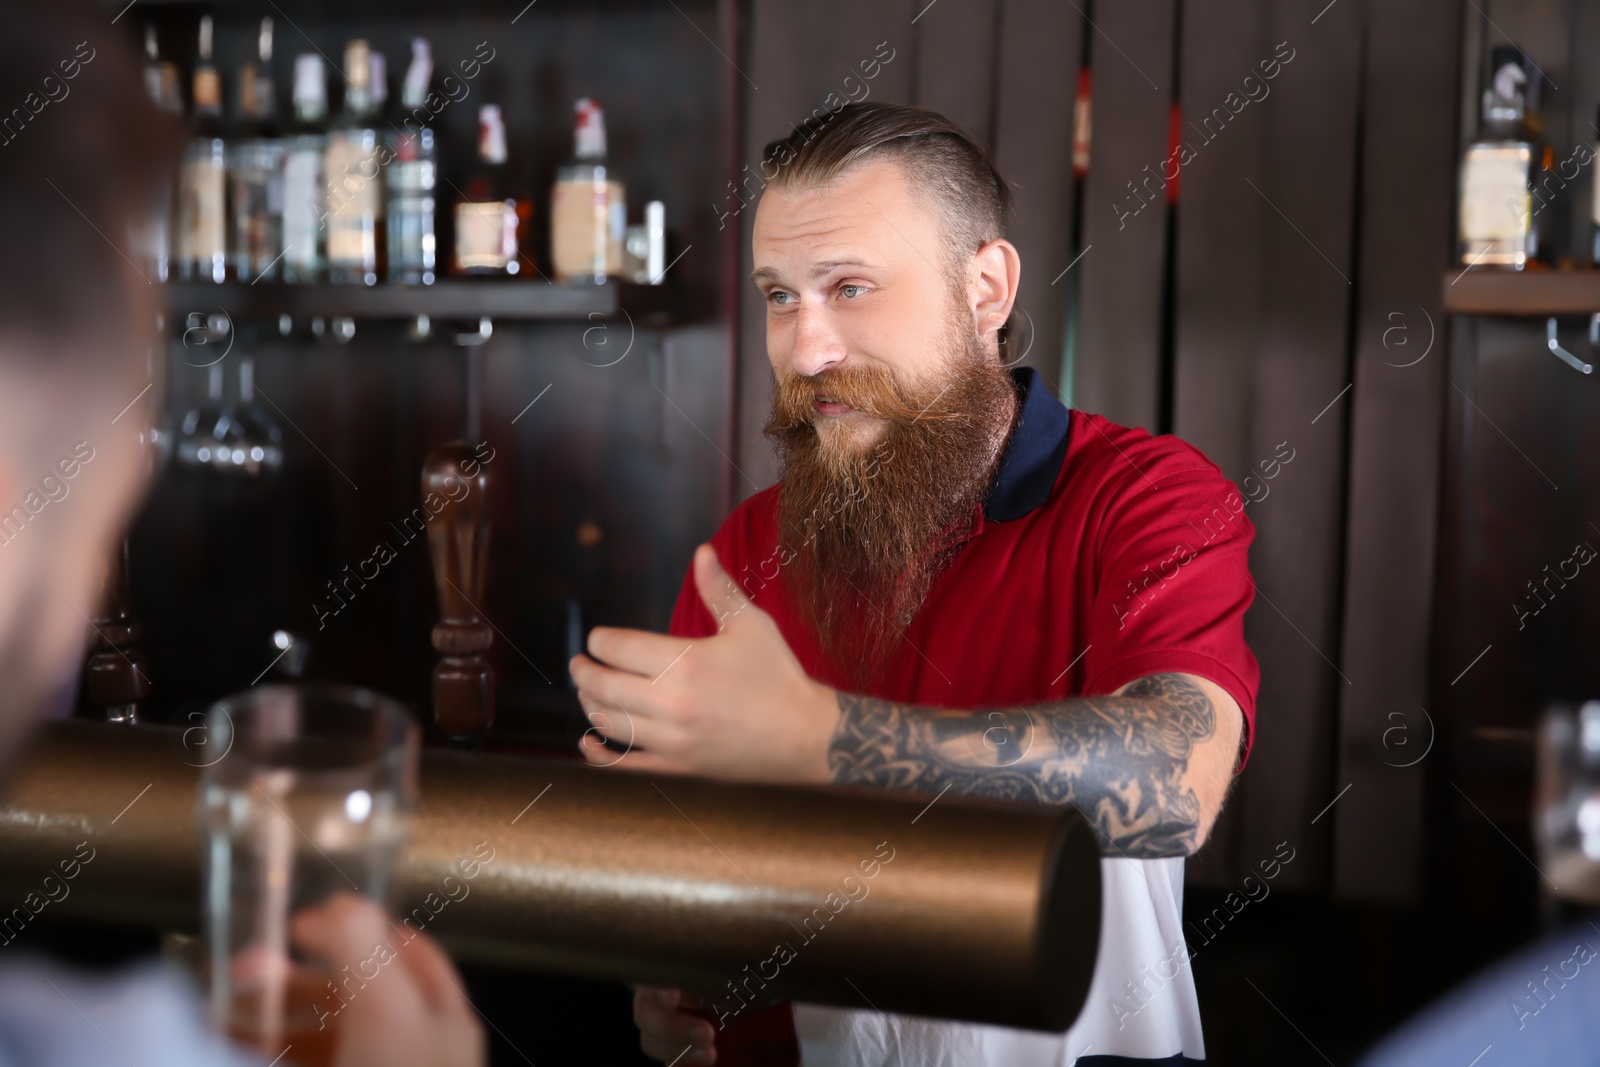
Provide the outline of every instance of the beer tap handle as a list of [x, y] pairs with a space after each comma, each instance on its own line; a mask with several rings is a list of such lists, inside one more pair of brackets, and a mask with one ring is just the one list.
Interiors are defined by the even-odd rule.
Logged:
[[109, 721], [132, 723], [138, 722], [138, 704], [148, 698], [151, 689], [146, 661], [136, 645], [142, 636], [140, 625], [132, 615], [127, 576], [127, 543], [120, 539], [105, 559], [104, 578], [98, 613], [91, 621], [95, 634], [95, 643], [87, 664], [87, 687], [90, 701], [102, 710]]
[[482, 613], [487, 577], [490, 524], [490, 475], [467, 442], [455, 441], [437, 447], [425, 461], [421, 478], [424, 507], [435, 515], [429, 524], [429, 544], [440, 607], [440, 620], [432, 632], [432, 644], [440, 657], [433, 674], [434, 721], [441, 731], [455, 739], [480, 735], [492, 725], [495, 699], [493, 670], [485, 656], [492, 643], [493, 629]]

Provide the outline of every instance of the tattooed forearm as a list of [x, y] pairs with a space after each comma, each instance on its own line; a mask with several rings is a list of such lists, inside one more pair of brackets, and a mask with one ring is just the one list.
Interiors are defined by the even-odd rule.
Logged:
[[829, 768], [836, 782], [938, 793], [947, 788], [969, 794], [1076, 806], [1099, 829], [1106, 854], [1145, 858], [1189, 854], [1198, 846], [1202, 812], [1194, 791], [1185, 781], [1193, 747], [1216, 732], [1216, 713], [1212, 701], [1198, 685], [1178, 673], [1143, 677], [1118, 696], [1071, 699], [1054, 703], [983, 712], [932, 709], [839, 693], [841, 717], [829, 749]]

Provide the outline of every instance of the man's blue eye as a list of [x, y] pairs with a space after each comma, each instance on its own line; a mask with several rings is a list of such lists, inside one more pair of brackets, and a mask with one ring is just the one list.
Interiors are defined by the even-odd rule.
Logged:
[[789, 296], [785, 291], [775, 290], [769, 294], [768, 299], [771, 303], [779, 304], [783, 303], [785, 298]]
[[846, 285], [841, 287], [841, 293], [849, 299], [853, 299], [857, 294], [866, 291], [866, 287], [858, 285]]

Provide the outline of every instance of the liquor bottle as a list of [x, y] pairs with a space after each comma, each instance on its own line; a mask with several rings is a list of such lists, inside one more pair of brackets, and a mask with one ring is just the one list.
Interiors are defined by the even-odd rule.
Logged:
[[258, 62], [246, 64], [239, 69], [239, 137], [228, 149], [230, 212], [229, 254], [231, 272], [239, 281], [276, 280], [283, 249], [283, 171], [285, 147], [276, 130], [275, 85], [272, 76], [272, 19], [262, 18], [258, 40]]
[[222, 113], [221, 77], [212, 62], [212, 20], [209, 15], [201, 17], [199, 33], [199, 55], [193, 78], [193, 111], [190, 135], [179, 172], [175, 244], [180, 279], [222, 282], [226, 279], [225, 148], [221, 135]]
[[[1592, 255], [1591, 262], [1600, 266], [1600, 181], [1594, 181], [1591, 206]], [[1594, 145], [1595, 155], [1600, 158], [1600, 142]], [[1592, 329], [1595, 321], [1591, 319]], [[1596, 118], [1600, 118], [1599, 112]]]
[[370, 97], [370, 106], [369, 115], [374, 121], [385, 113], [388, 105], [388, 83], [386, 58], [385, 54], [369, 48], [368, 57]]
[[324, 280], [326, 272], [325, 216], [328, 208], [323, 165], [326, 147], [327, 96], [324, 60], [318, 53], [307, 53], [296, 56], [293, 90], [294, 119], [284, 140], [283, 222], [282, 233], [283, 246], [282, 273], [285, 281], [293, 283], [314, 283]]
[[435, 131], [426, 124], [431, 116], [425, 104], [432, 72], [432, 58], [427, 40], [418, 37], [412, 41], [412, 59], [403, 81], [400, 110], [392, 123], [386, 179], [387, 259], [389, 281], [407, 284], [433, 284], [436, 273], [436, 243], [435, 224], [437, 167]]
[[144, 42], [145, 62], [143, 69], [144, 84], [148, 97], [159, 106], [164, 106], [162, 95], [162, 75], [157, 33], [155, 26], [146, 26]]
[[602, 283], [622, 272], [626, 224], [626, 206], [624, 186], [606, 162], [606, 139], [603, 113], [599, 105], [587, 97], [575, 103], [575, 158], [558, 170], [552, 194], [551, 218], [553, 267], [558, 281]]
[[[384, 53], [369, 49], [369, 84], [371, 88], [371, 99], [368, 111], [368, 124], [375, 128], [376, 164], [381, 171], [389, 160], [385, 153], [383, 132], [376, 132], [376, 125], [387, 116], [389, 99], [386, 57]], [[387, 256], [387, 228], [385, 220], [388, 178], [384, 175], [379, 183], [374, 233], [375, 258], [380, 278], [386, 272]]]
[[378, 238], [383, 180], [377, 130], [372, 127], [373, 107], [371, 54], [367, 42], [359, 39], [348, 42], [345, 53], [346, 87], [343, 110], [328, 134], [325, 154], [327, 262], [330, 282], [373, 285], [378, 281], [380, 268]]
[[178, 65], [170, 59], [162, 59], [162, 97], [159, 102], [167, 110], [181, 118], [184, 113], [184, 91], [181, 84], [184, 79], [178, 69]]
[[486, 103], [479, 108], [478, 167], [465, 184], [463, 198], [455, 205], [454, 224], [453, 272], [464, 275], [515, 276], [523, 269], [522, 259], [527, 255], [527, 231], [531, 216], [531, 200], [516, 194], [507, 152], [504, 122], [500, 106]]
[[[136, 218], [132, 225], [131, 244], [142, 264], [140, 268], [152, 282], [167, 282], [171, 268], [172, 212], [172, 185], [167, 181], [154, 199]], [[143, 74], [146, 93], [158, 107], [182, 115], [181, 95], [177, 90], [175, 66], [160, 60], [156, 31], [153, 26], [147, 26], [145, 32], [145, 63]], [[176, 100], [168, 98], [169, 84]]]
[[1460, 218], [1460, 262], [1467, 266], [1493, 266], [1519, 270], [1548, 257], [1554, 211], [1546, 211], [1551, 190], [1545, 180], [1549, 153], [1542, 142], [1538, 117], [1530, 102], [1539, 74], [1515, 47], [1495, 47], [1492, 52], [1490, 81], [1483, 94], [1481, 135], [1465, 148], [1459, 176]]

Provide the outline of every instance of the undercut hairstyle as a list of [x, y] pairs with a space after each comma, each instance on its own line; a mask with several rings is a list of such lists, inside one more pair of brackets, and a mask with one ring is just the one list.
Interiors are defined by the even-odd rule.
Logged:
[[789, 136], [768, 145], [763, 153], [762, 176], [768, 185], [789, 187], [829, 185], [859, 164], [882, 159], [893, 160], [907, 169], [913, 190], [943, 215], [948, 270], [956, 269], [986, 243], [1006, 236], [1011, 206], [1011, 190], [983, 146], [956, 123], [938, 112], [906, 105], [875, 102], [852, 103], [802, 122]]
[[182, 141], [177, 119], [160, 111], [146, 94], [130, 25], [113, 25], [108, 9], [87, 0], [51, 0], [12, 6], [0, 37], [0, 343], [0, 362], [22, 360], [38, 369], [92, 371], [108, 360], [128, 357], [128, 345], [89, 343], [129, 337], [135, 326], [126, 287], [128, 279], [150, 274], [131, 238], [131, 229], [167, 195]]

